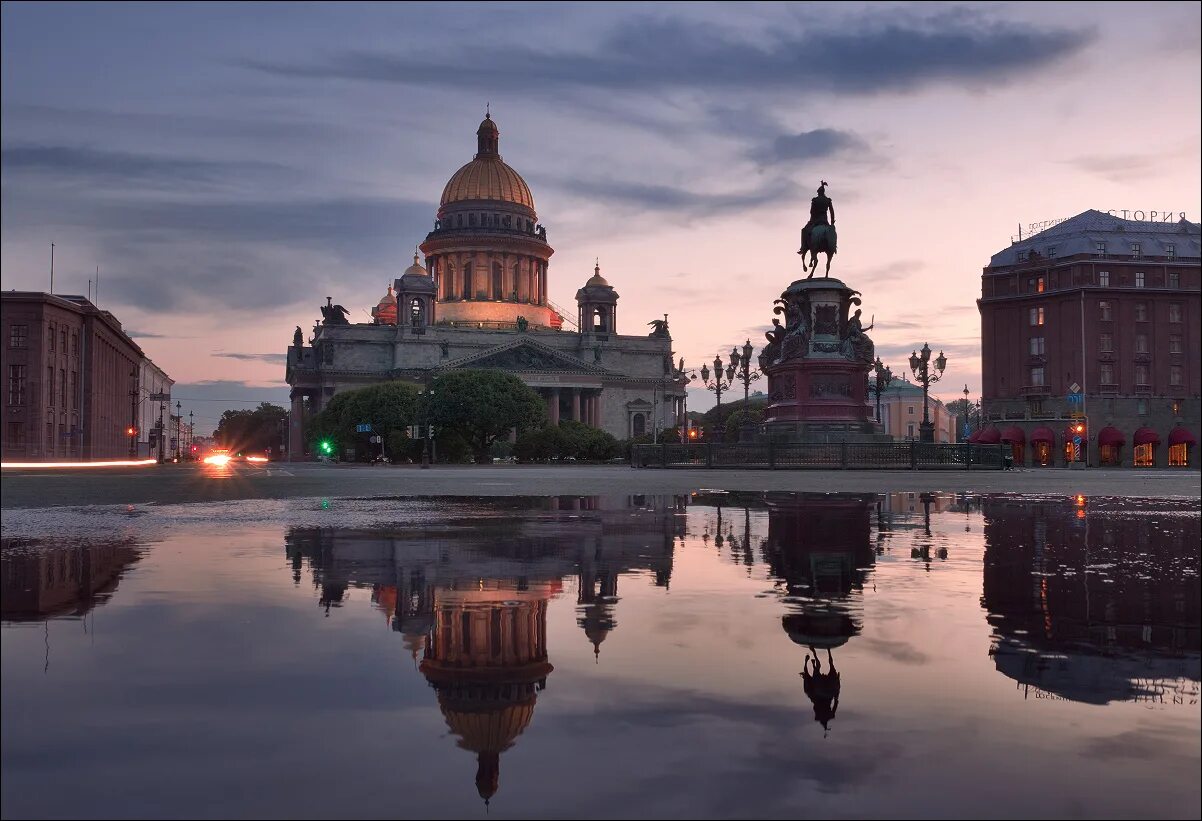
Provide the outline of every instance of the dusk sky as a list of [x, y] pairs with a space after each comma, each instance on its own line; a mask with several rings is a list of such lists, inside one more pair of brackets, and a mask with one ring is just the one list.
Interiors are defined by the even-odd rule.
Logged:
[[[575, 313], [574, 293], [592, 273], [594, 256], [619, 294], [618, 332], [647, 334], [647, 322], [668, 312], [677, 355], [696, 367], [749, 338], [760, 349], [774, 299], [800, 272], [799, 233], [820, 178], [828, 181], [840, 236], [832, 273], [863, 293], [879, 356], [900, 375], [911, 350], [926, 341], [950, 359], [937, 393], [948, 399], [979, 390], [980, 269], [1023, 226], [1096, 208], [1201, 213], [1202, 17], [1199, 3], [1084, 4], [510, 5], [3, 4], [2, 263], [4, 289], [47, 290], [50, 242], [55, 242], [55, 291], [84, 294], [99, 265], [100, 302], [178, 383], [175, 393], [196, 410], [198, 433], [211, 425], [230, 399], [287, 401], [283, 359], [296, 324], [309, 332], [328, 294], [362, 322], [431, 228], [444, 183], [476, 151], [475, 131], [488, 102], [501, 133], [500, 153], [528, 181], [554, 253], [549, 274], [551, 300]], [[708, 408], [713, 396], [691, 390], [690, 409]]]

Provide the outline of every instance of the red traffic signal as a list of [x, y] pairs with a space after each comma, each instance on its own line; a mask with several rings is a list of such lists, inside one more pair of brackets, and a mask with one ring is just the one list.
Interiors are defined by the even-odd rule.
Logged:
[[131, 436], [135, 436], [138, 432], [136, 427], [131, 426], [126, 428], [126, 435]]

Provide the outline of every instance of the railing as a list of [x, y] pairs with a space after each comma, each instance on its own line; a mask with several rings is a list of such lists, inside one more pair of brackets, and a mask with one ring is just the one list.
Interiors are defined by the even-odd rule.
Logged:
[[807, 469], [898, 469], [921, 470], [954, 469], [1000, 469], [1004, 467], [1004, 456], [1010, 452], [1009, 445], [997, 445], [926, 443], [912, 441], [896, 442], [805, 444], [764, 443], [758, 444], [697, 443], [679, 444], [675, 443], [636, 445], [632, 448], [631, 467], [678, 468]]
[[1050, 387], [1046, 385], [1026, 385], [1021, 387], [1020, 394], [1028, 396], [1050, 396]]

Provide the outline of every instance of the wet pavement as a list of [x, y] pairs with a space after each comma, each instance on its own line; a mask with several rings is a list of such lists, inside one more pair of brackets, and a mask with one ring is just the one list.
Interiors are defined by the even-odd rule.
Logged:
[[640, 495], [260, 499], [197, 505], [125, 505], [5, 510], [2, 552], [2, 807], [4, 817], [484, 817], [863, 817], [1198, 817], [1200, 797], [1200, 511], [1197, 499], [905, 492], [843, 494], [705, 491]]

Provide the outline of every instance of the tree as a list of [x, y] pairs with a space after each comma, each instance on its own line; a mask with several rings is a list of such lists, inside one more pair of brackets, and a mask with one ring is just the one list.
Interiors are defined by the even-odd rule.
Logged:
[[963, 441], [965, 438], [962, 430], [966, 409], [970, 429], [976, 429], [979, 425], [979, 408], [976, 403], [962, 399], [958, 399], [946, 403], [947, 410], [956, 420], [956, 426], [959, 435], [958, 440]]
[[227, 410], [222, 414], [217, 428], [214, 432], [214, 439], [225, 448], [240, 452], [264, 453], [281, 447], [284, 429], [288, 413], [285, 408], [262, 401], [256, 410]]
[[[379, 452], [379, 445], [369, 441], [373, 435], [383, 436], [390, 455], [394, 460], [408, 456], [406, 428], [416, 423], [418, 390], [414, 385], [405, 382], [393, 381], [335, 394], [324, 409], [310, 420], [305, 436], [312, 442], [331, 440], [337, 453], [348, 447], [354, 447], [357, 454], [367, 457]], [[360, 425], [370, 425], [370, 433], [356, 430]]]
[[430, 421], [436, 428], [459, 434], [471, 449], [477, 462], [488, 462], [490, 448], [495, 441], [515, 430], [519, 433], [542, 425], [546, 417], [544, 401], [537, 394], [514, 375], [500, 371], [454, 370], [438, 376], [431, 381]]

